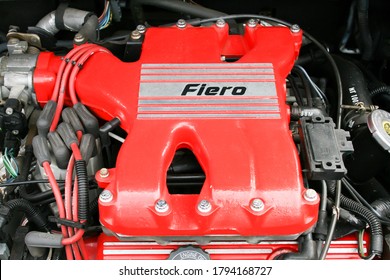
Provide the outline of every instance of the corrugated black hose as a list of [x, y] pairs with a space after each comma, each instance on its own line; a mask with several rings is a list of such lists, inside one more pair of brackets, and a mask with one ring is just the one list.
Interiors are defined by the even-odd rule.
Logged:
[[39, 230], [48, 231], [48, 222], [46, 218], [33, 206], [33, 204], [23, 199], [14, 199], [7, 202], [0, 207], [2, 208], [1, 223], [0, 228], [6, 223], [12, 214], [16, 211], [20, 211], [24, 213], [29, 221], [30, 222], [36, 225]]
[[78, 212], [79, 220], [84, 221], [88, 220], [89, 210], [89, 196], [88, 177], [87, 173], [86, 162], [83, 160], [77, 160], [75, 164], [76, 174], [77, 174], [78, 190], [78, 208], [79, 206]]
[[370, 92], [371, 96], [376, 96], [377, 94], [384, 93], [390, 94], [390, 86], [383, 86], [379, 87], [375, 89]]
[[[340, 199], [340, 203], [342, 207], [356, 214], [362, 218], [367, 222], [370, 227], [371, 234], [370, 247], [370, 254], [366, 259], [370, 259], [377, 255], [381, 255], [383, 251], [383, 236], [381, 223], [379, 219], [369, 209], [362, 205], [361, 205], [353, 200], [348, 198], [341, 194]], [[328, 181], [328, 189], [331, 194], [335, 193], [335, 181]]]

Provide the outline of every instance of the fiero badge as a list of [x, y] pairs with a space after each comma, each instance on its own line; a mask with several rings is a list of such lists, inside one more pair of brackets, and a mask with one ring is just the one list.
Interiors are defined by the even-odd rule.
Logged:
[[193, 95], [201, 96], [202, 95], [212, 96], [221, 95], [219, 96], [227, 95], [240, 96], [244, 95], [247, 89], [246, 87], [240, 86], [225, 86], [221, 87], [215, 86], [207, 86], [207, 84], [187, 84], [181, 93], [182, 96]]

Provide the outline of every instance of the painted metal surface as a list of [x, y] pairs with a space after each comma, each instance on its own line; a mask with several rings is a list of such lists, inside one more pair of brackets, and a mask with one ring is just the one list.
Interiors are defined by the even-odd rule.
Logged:
[[[79, 100], [101, 118], [107, 120], [117, 117], [121, 120], [121, 125], [128, 135], [118, 155], [116, 166], [105, 179], [96, 174], [99, 186], [111, 191], [113, 197], [111, 202], [99, 202], [100, 221], [107, 230], [124, 239], [143, 236], [249, 236], [293, 239], [314, 226], [317, 218], [319, 200], [309, 201], [304, 199], [304, 188], [298, 154], [289, 129], [289, 110], [285, 103], [286, 95], [285, 79], [298, 55], [302, 37], [301, 32], [295, 33], [284, 27], [246, 27], [244, 35], [229, 35], [227, 24], [225, 28], [209, 27], [178, 27], [149, 28], [145, 34], [141, 57], [137, 62], [129, 63], [122, 62], [109, 53], [96, 53], [85, 63], [76, 80], [76, 88]], [[181, 148], [187, 148], [193, 151], [205, 173], [206, 179], [200, 194], [192, 195], [169, 194], [166, 184], [166, 172], [176, 151]], [[34, 78], [38, 98], [41, 103], [45, 103], [50, 95], [51, 82], [43, 79], [46, 69], [51, 69], [47, 64], [37, 65], [38, 71]], [[263, 211], [254, 211], [250, 206], [253, 199], [261, 199], [264, 203]], [[169, 205], [168, 211], [160, 212], [155, 210], [155, 203], [164, 199]], [[211, 211], [203, 212], [196, 207], [204, 199], [211, 203]], [[40, 58], [37, 64], [53, 59], [50, 54], [40, 54], [49, 58]], [[237, 62], [225, 62], [233, 59]]]

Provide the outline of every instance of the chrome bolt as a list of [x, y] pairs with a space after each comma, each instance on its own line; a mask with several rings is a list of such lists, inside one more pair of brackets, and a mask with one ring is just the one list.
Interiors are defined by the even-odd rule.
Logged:
[[141, 37], [141, 33], [137, 30], [135, 30], [131, 32], [131, 39], [136, 40], [140, 39]]
[[5, 113], [8, 115], [12, 115], [14, 111], [11, 107], [7, 107], [9, 108], [6, 108]]
[[257, 21], [254, 19], [249, 19], [247, 23], [247, 26], [253, 28], [257, 26]]
[[106, 203], [111, 201], [113, 198], [113, 197], [112, 193], [108, 190], [102, 190], [104, 191], [100, 194], [99, 199], [102, 202], [106, 202]]
[[216, 26], [220, 28], [223, 28], [226, 24], [226, 22], [222, 19], [218, 19], [216, 22]]
[[99, 173], [100, 177], [105, 178], [109, 176], [109, 170], [107, 168], [104, 168], [100, 169]]
[[19, 130], [12, 130], [12, 134], [14, 135], [18, 135], [19, 134]]
[[155, 209], [157, 212], [162, 213], [167, 212], [169, 209], [169, 205], [165, 200], [161, 199], [157, 201], [155, 205]]
[[293, 24], [290, 28], [290, 29], [292, 33], [296, 33], [300, 32], [301, 29], [300, 29], [299, 25], [295, 24]]
[[187, 25], [185, 20], [183, 19], [179, 19], [176, 24], [178, 28], [185, 28], [186, 26]]
[[137, 31], [142, 34], [145, 33], [146, 29], [147, 28], [143, 25], [138, 25], [136, 28]]
[[198, 210], [203, 213], [206, 213], [210, 211], [212, 207], [210, 202], [207, 200], [201, 200], [198, 205]]
[[83, 43], [85, 39], [83, 35], [81, 33], [77, 33], [74, 38], [74, 42], [77, 44], [79, 44]]
[[315, 190], [311, 189], [307, 189], [304, 194], [305, 201], [306, 200], [310, 202], [313, 202], [317, 200], [317, 194]]
[[8, 44], [15, 45], [13, 44], [17, 44], [21, 41], [19, 39], [15, 38], [11, 38], [8, 40]]
[[250, 208], [254, 211], [259, 212], [263, 210], [264, 208], [264, 203], [261, 199], [257, 198], [255, 199], [253, 199], [251, 203]]

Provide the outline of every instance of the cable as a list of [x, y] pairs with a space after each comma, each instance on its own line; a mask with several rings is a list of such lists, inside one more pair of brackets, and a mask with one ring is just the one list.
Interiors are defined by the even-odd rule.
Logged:
[[[50, 183], [48, 179], [40, 179], [36, 180], [20, 181], [17, 182], [3, 183], [0, 184], [0, 187], [4, 187], [15, 186], [31, 184], [48, 183]], [[63, 180], [57, 180], [58, 183], [64, 184], [66, 182]]]
[[303, 67], [299, 65], [295, 65], [294, 68], [300, 69], [302, 72], [302, 73], [306, 78], [309, 82], [312, 87], [324, 104], [326, 108], [329, 103], [329, 102], [326, 96], [322, 90], [318, 87], [310, 77], [307, 72]]
[[344, 185], [350, 193], [351, 193], [355, 200], [360, 203], [366, 207], [377, 216], [381, 223], [386, 225], [390, 226], [390, 220], [381, 216], [371, 205], [371, 204], [366, 201], [360, 194], [361, 193], [357, 192], [355, 188], [349, 183], [347, 179], [343, 178], [342, 181]]
[[[61, 192], [59, 191], [59, 187], [57, 183], [56, 179], [51, 169], [50, 165], [47, 161], [42, 163], [42, 165], [49, 180], [53, 191], [58, 209], [60, 219], [64, 219], [65, 217], [65, 211], [64, 204], [62, 198]], [[70, 246], [65, 246], [66, 255], [68, 260], [72, 260], [73, 258], [72, 251]], [[61, 231], [64, 238], [65, 240], [68, 236], [67, 230], [65, 226], [61, 225]]]
[[[337, 105], [336, 124], [336, 128], [340, 128], [341, 126], [342, 109], [341, 106], [343, 103], [343, 92], [342, 83], [339, 71], [337, 66], [334, 60], [330, 54], [324, 46], [311, 35], [305, 31], [303, 31], [303, 35], [313, 43], [323, 52], [325, 56], [328, 60], [333, 70], [337, 87]], [[292, 24], [282, 20], [270, 17], [257, 15], [247, 14], [240, 14], [236, 15], [231, 15], [212, 18], [204, 19], [199, 19], [189, 20], [188, 23], [194, 25], [198, 25], [213, 22], [219, 19], [225, 19], [223, 20], [233, 19], [237, 19], [250, 18], [268, 21], [283, 25], [291, 28]]]
[[70, 95], [73, 105], [79, 102], [76, 95], [75, 86], [76, 76], [81, 69], [82, 65], [94, 54], [97, 52], [103, 52], [110, 53], [108, 50], [102, 47], [95, 45], [93, 45], [93, 47], [83, 54], [83, 55], [77, 62], [77, 66], [79, 66], [73, 69], [69, 79], [70, 80], [69, 87], [69, 91]]
[[[366, 221], [369, 226], [371, 232], [370, 249], [371, 253], [366, 259], [370, 259], [376, 255], [380, 255], [383, 251], [383, 235], [381, 223], [380, 221], [374, 213], [363, 205], [361, 205], [353, 200], [348, 198], [341, 194], [340, 199], [341, 205], [346, 209], [360, 216]], [[335, 192], [335, 188], [332, 182], [328, 184], [329, 192], [333, 193]]]
[[313, 107], [312, 96], [311, 88], [310, 87], [311, 85], [307, 78], [299, 67], [294, 67], [292, 70], [292, 72], [296, 74], [299, 78], [300, 79], [305, 91], [306, 95], [306, 102], [307, 106], [312, 107]]
[[330, 224], [328, 230], [327, 237], [319, 258], [320, 260], [324, 260], [329, 250], [336, 226], [337, 221], [339, 217], [341, 193], [341, 182], [342, 181], [338, 180], [335, 187], [334, 196], [335, 197], [333, 210], [332, 211], [332, 216]]

